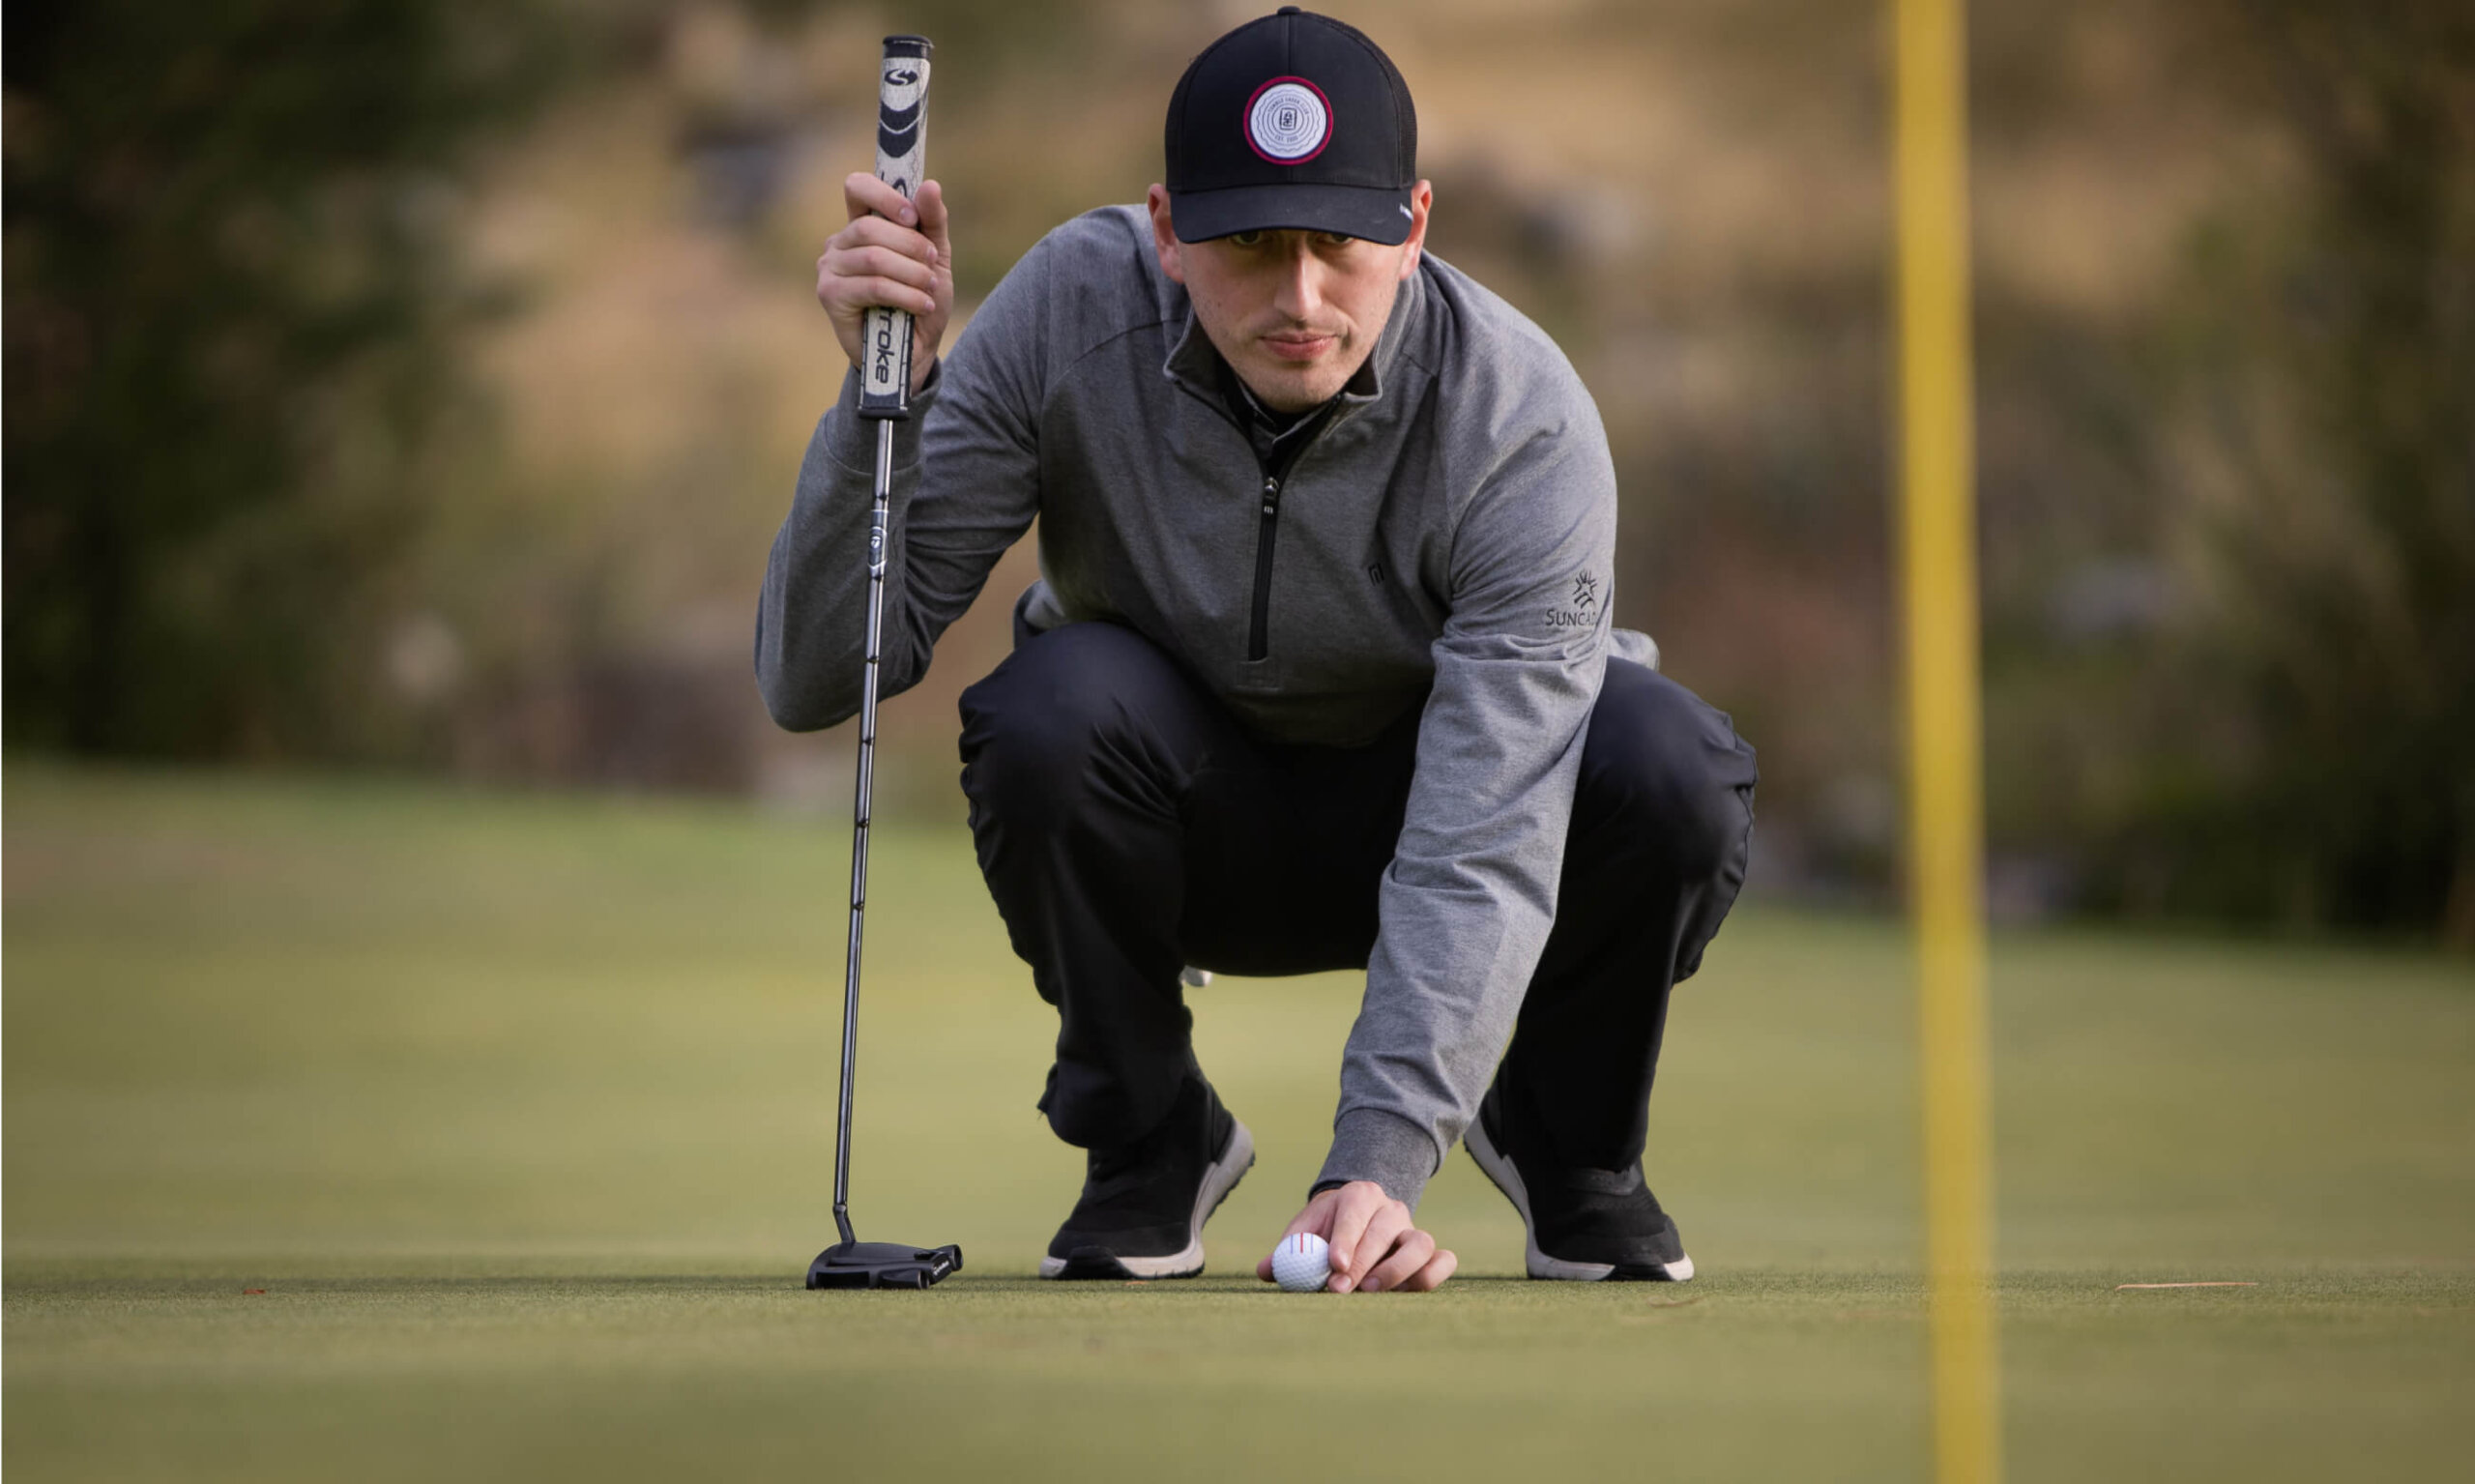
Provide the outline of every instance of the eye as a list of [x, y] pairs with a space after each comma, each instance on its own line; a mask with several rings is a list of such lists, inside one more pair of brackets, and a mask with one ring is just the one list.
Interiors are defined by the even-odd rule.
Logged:
[[1262, 230], [1235, 232], [1227, 240], [1237, 247], [1251, 248], [1262, 245], [1267, 234]]
[[1319, 246], [1328, 248], [1344, 248], [1357, 240], [1345, 234], [1330, 232], [1322, 232], [1317, 234], [1317, 242]]

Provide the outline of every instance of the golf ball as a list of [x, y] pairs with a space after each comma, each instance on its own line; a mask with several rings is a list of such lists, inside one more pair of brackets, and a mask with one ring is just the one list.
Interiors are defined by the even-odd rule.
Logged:
[[1285, 1291], [1305, 1293], [1323, 1291], [1330, 1271], [1327, 1242], [1313, 1233], [1297, 1233], [1284, 1237], [1272, 1257], [1273, 1272], [1279, 1287]]

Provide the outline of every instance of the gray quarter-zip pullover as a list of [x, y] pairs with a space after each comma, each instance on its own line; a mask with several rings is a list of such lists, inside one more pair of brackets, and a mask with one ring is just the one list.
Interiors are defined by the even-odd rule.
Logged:
[[[1281, 742], [1364, 744], [1411, 706], [1423, 706], [1407, 821], [1380, 889], [1380, 934], [1344, 1060], [1334, 1140], [1320, 1180], [1372, 1179], [1412, 1205], [1476, 1110], [1550, 930], [1585, 730], [1611, 653], [1655, 664], [1647, 637], [1609, 626], [1616, 492], [1603, 428], [1588, 393], [1552, 340], [1503, 301], [1429, 254], [1402, 288], [1369, 361], [1277, 479], [1266, 470], [1221, 392], [1219, 363], [1181, 288], [1159, 270], [1145, 210], [1115, 206], [1071, 220], [1033, 247], [989, 296], [897, 428], [881, 678], [888, 695], [918, 681], [936, 639], [973, 602], [998, 557], [1038, 518], [1042, 579], [1023, 598], [1022, 616], [1035, 631], [1073, 622], [1120, 623], [1165, 650], [1257, 733]], [[859, 707], [874, 437], [856, 413], [856, 374], [815, 431], [765, 577], [755, 643], [759, 684], [777, 722], [801, 731], [839, 722]]]

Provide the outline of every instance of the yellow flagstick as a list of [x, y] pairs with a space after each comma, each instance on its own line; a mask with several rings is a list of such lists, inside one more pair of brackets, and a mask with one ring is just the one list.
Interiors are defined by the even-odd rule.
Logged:
[[1981, 726], [1975, 564], [1963, 0], [1895, 0], [1895, 144], [1904, 490], [1903, 514], [1912, 887], [1917, 934], [1935, 1445], [1940, 1484], [1994, 1484], [2000, 1472], [1997, 1369], [1991, 1280], [1989, 1090], [1983, 945]]

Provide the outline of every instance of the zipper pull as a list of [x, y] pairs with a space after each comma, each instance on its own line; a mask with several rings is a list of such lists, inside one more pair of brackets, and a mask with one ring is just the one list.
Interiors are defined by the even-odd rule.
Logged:
[[1262, 487], [1262, 514], [1267, 517], [1273, 516], [1276, 512], [1280, 487], [1278, 478], [1267, 477]]

